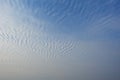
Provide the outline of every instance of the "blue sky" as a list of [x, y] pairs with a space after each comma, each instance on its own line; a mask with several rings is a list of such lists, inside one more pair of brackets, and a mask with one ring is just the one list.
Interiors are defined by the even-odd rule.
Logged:
[[17, 79], [25, 79], [34, 78], [39, 80], [43, 77], [48, 78], [53, 78], [57, 80], [61, 79], [66, 80], [77, 78], [77, 80], [83, 79], [84, 80], [102, 80], [107, 79], [111, 80], [115, 79], [119, 79], [120, 69], [119, 70], [120, 64], [119, 65], [120, 59], [120, 0], [0, 0], [0, 67], [0, 79], [12, 79], [10, 80]]
[[[54, 25], [46, 28], [54, 34], [58, 33], [56, 34], [60, 35], [59, 34], [73, 35], [73, 37], [76, 36], [76, 37], [81, 39], [84, 38], [91, 39], [96, 39], [101, 37], [101, 39], [106, 39], [104, 38], [113, 39], [119, 39], [120, 34], [119, 29], [119, 24], [120, 10], [119, 5], [120, 1], [118, 0], [95, 0], [80, 0], [72, 1], [74, 0], [65, 1], [67, 0], [58, 1], [50, 0], [52, 1], [44, 0], [39, 0], [41, 1], [36, 0], [28, 1], [24, 2], [23, 0], [24, 6], [24, 7], [28, 7], [28, 10], [30, 10], [31, 14], [39, 20], [39, 19], [43, 18], [47, 21], [51, 23], [51, 24], [54, 23]], [[92, 33], [94, 34], [91, 34], [90, 30], [92, 29], [93, 30]], [[96, 33], [93, 33], [94, 31]], [[90, 33], [88, 33], [89, 31]], [[22, 1], [21, 2], [22, 4]]]

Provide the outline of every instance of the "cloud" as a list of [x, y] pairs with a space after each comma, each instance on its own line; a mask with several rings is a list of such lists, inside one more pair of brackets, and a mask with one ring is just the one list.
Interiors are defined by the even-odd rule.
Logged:
[[[68, 79], [70, 78], [74, 80], [75, 77], [79, 79], [90, 78], [90, 79], [95, 78], [103, 78], [108, 77], [115, 76], [114, 74], [120, 74], [119, 67], [120, 56], [119, 51], [120, 53], [119, 46], [120, 48], [119, 42], [112, 40], [104, 40], [96, 39], [94, 36], [101, 34], [101, 31], [107, 32], [103, 30], [105, 29], [103, 28], [111, 29], [116, 31], [117, 29], [119, 32], [119, 26], [118, 28], [119, 22], [118, 24], [119, 20], [118, 18], [109, 16], [103, 17], [99, 20], [97, 20], [91, 24], [89, 29], [86, 25], [86, 30], [83, 29], [84, 34], [82, 35], [88, 35], [93, 37], [95, 39], [89, 40], [90, 39], [84, 40], [81, 38], [77, 38], [73, 35], [62, 33], [62, 34], [56, 31], [59, 31], [53, 28], [59, 27], [61, 26], [62, 27], [66, 25], [62, 24], [64, 25], [57, 24], [53, 21], [56, 19], [51, 20], [51, 17], [47, 16], [48, 15], [41, 17], [35, 18], [37, 17], [33, 15], [32, 10], [31, 11], [26, 9], [24, 4], [22, 4], [23, 9], [22, 11], [21, 6], [15, 7], [13, 6], [15, 6], [14, 2], [10, 4], [8, 3], [4, 3], [4, 4], [0, 6], [0, 9], [4, 9], [0, 12], [0, 67], [0, 78], [6, 78], [10, 79], [15, 78], [32, 78], [36, 77], [39, 79], [43, 77], [48, 77], [60, 79]], [[108, 24], [104, 23], [103, 22], [103, 21], [107, 22], [108, 20]], [[54, 5], [53, 7], [53, 14], [54, 12]], [[58, 12], [55, 14], [59, 14], [59, 10]], [[15, 1], [19, 4], [20, 2]], [[71, 10], [75, 9], [74, 8], [70, 9]], [[41, 11], [40, 9], [41, 13], [42, 15], [42, 9]], [[76, 13], [72, 13], [70, 14], [74, 14]], [[116, 27], [112, 26], [116, 25]], [[68, 28], [70, 27], [66, 27], [66, 29]], [[49, 13], [49, 8], [48, 11]], [[110, 75], [112, 76], [107, 76]]]

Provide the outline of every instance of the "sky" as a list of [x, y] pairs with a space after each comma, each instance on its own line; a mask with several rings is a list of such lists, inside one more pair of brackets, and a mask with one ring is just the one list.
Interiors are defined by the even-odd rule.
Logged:
[[119, 70], [120, 64], [120, 0], [0, 0], [0, 80], [119, 80], [120, 78], [120, 68]]

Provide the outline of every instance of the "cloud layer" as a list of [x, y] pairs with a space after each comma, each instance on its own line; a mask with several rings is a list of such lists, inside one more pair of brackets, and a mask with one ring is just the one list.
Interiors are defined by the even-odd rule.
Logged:
[[61, 80], [59, 79], [66, 80], [96, 80], [107, 79], [111, 80], [115, 79], [119, 79], [120, 69], [119, 71], [120, 63], [119, 65], [120, 59], [120, 42], [119, 44], [120, 36], [120, 30], [119, 26], [120, 24], [119, 5], [120, 1], [116, 0], [107, 0], [109, 1], [101, 0], [89, 0], [91, 1], [83, 0], [57, 0], [59, 1], [51, 0], [52, 1], [46, 0], [0, 0], [0, 79], [18, 80], [21, 79], [35, 80], [44, 79], [51, 80], [49, 79]]

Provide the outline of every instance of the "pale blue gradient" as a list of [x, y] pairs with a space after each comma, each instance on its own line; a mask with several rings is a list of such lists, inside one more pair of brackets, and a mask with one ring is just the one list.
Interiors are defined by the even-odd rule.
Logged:
[[120, 71], [120, 0], [0, 0], [0, 80], [120, 80]]

